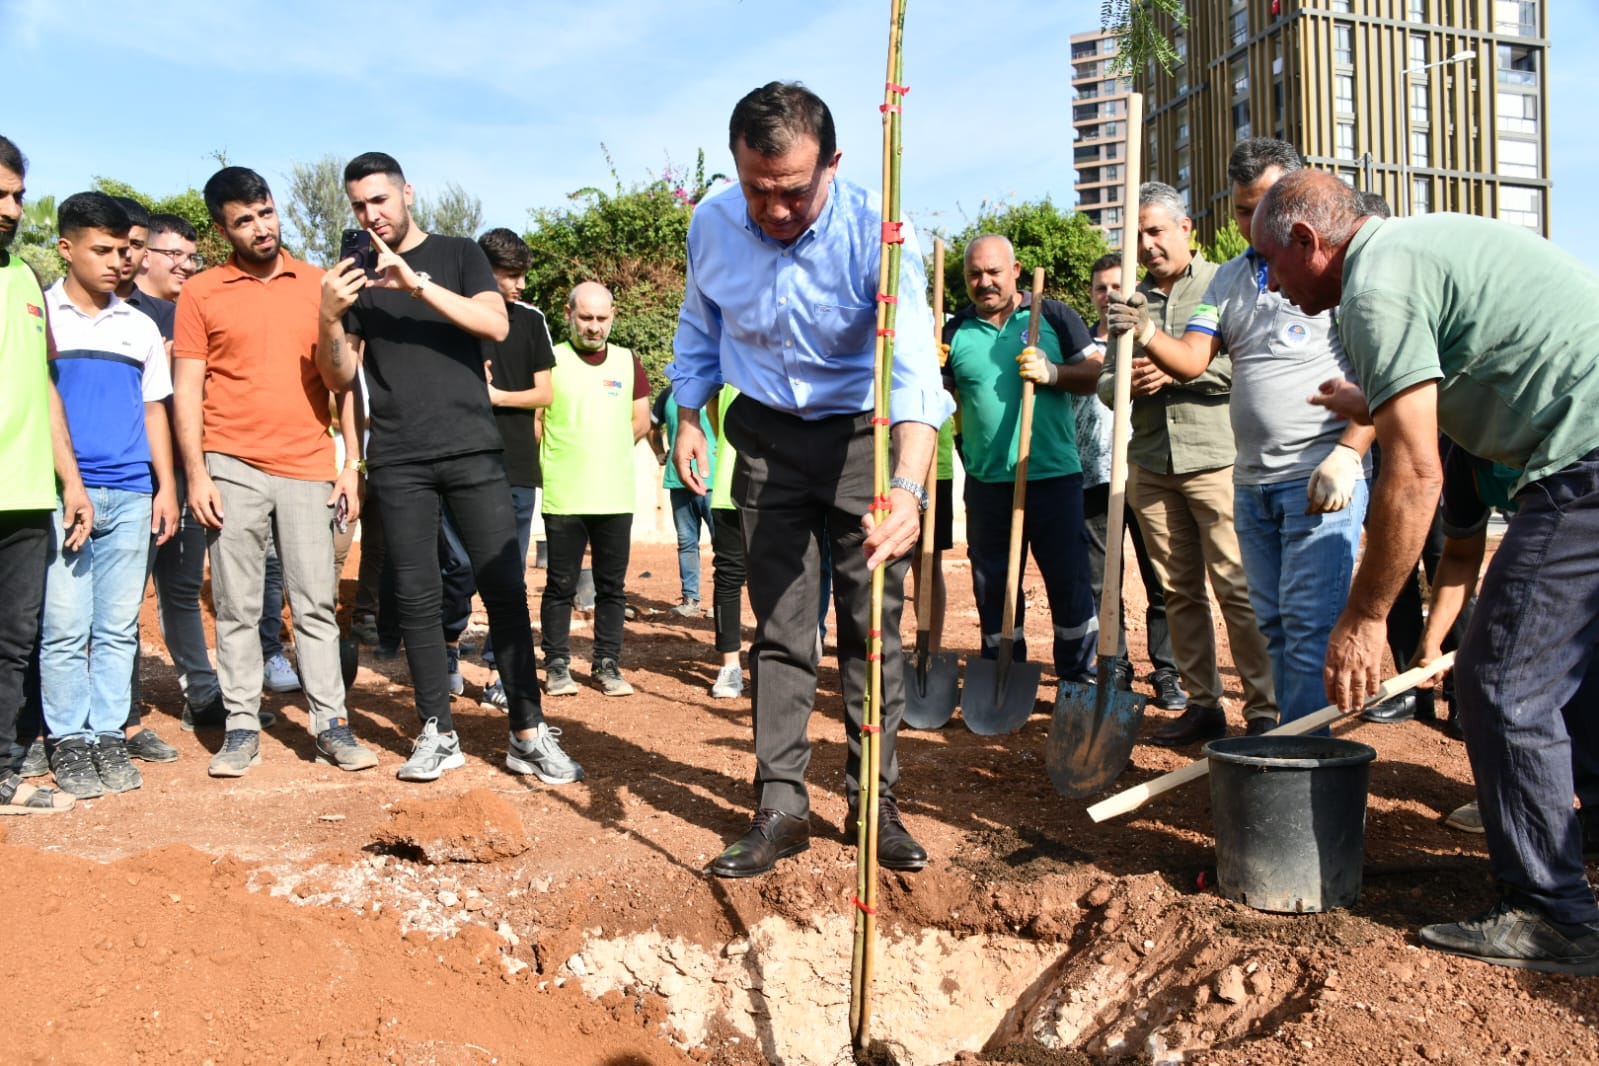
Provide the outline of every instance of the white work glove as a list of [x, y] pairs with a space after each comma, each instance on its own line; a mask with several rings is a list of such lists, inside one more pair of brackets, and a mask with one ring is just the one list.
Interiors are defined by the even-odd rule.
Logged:
[[1362, 457], [1346, 445], [1338, 444], [1316, 468], [1307, 483], [1308, 515], [1340, 511], [1348, 506], [1352, 498], [1356, 483], [1363, 475]]
[[1105, 314], [1107, 332], [1112, 338], [1130, 332], [1139, 345], [1146, 345], [1157, 329], [1155, 322], [1149, 317], [1146, 295], [1136, 291], [1124, 300], [1119, 293], [1111, 293]]
[[1052, 387], [1056, 384], [1058, 376], [1058, 366], [1048, 359], [1044, 352], [1035, 347], [1025, 347], [1016, 358], [1019, 375], [1024, 379], [1045, 387]]

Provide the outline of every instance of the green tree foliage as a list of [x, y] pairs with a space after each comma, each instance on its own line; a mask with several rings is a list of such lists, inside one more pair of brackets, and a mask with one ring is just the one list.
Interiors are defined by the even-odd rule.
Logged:
[[546, 314], [557, 342], [567, 338], [564, 310], [570, 289], [584, 280], [600, 281], [611, 289], [617, 308], [612, 340], [636, 352], [648, 371], [654, 388], [664, 385], [663, 367], [671, 360], [672, 341], [684, 291], [687, 231], [693, 208], [714, 183], [727, 180], [719, 174], [706, 177], [702, 150], [693, 171], [668, 165], [657, 179], [626, 187], [611, 164], [614, 192], [587, 187], [570, 194], [572, 206], [533, 210], [533, 229], [525, 236], [533, 254], [525, 295]]
[[65, 267], [57, 249], [57, 202], [54, 196], [46, 196], [38, 200], [25, 203], [17, 234], [11, 249], [36, 272], [42, 287], [47, 287], [64, 274]]
[[292, 249], [296, 255], [316, 265], [329, 268], [336, 262], [343, 230], [355, 225], [342, 177], [343, 164], [337, 156], [329, 154], [309, 163], [294, 163], [290, 169], [288, 197], [284, 209], [294, 234]]
[[1101, 7], [1101, 24], [1103, 29], [1113, 32], [1118, 48], [1117, 57], [1111, 68], [1115, 74], [1137, 78], [1151, 61], [1168, 72], [1182, 60], [1161, 23], [1160, 16], [1164, 15], [1179, 27], [1187, 26], [1187, 18], [1184, 0], [1103, 0]]
[[415, 220], [424, 232], [472, 239], [483, 229], [481, 200], [452, 180], [436, 198], [429, 198], [418, 195], [414, 201], [412, 211]]
[[945, 288], [946, 311], [953, 313], [970, 302], [965, 287], [963, 260], [966, 245], [975, 238], [992, 232], [1008, 237], [1014, 246], [1023, 271], [1019, 286], [1023, 291], [1030, 290], [1032, 270], [1041, 265], [1046, 271], [1045, 285], [1046, 295], [1069, 304], [1090, 320], [1096, 315], [1090, 297], [1090, 275], [1093, 262], [1110, 250], [1102, 233], [1091, 225], [1086, 216], [1077, 212], [1062, 213], [1048, 198], [1042, 201], [996, 207], [989, 206], [961, 232], [946, 239]]
[[1205, 257], [1215, 263], [1225, 262], [1243, 253], [1249, 245], [1234, 219], [1229, 219], [1227, 226], [1217, 232], [1214, 243], [1204, 249]]

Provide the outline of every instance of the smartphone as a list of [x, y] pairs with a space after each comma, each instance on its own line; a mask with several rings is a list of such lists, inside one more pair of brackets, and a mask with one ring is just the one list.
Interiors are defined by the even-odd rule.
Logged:
[[377, 280], [380, 272], [376, 267], [377, 253], [372, 243], [370, 234], [367, 230], [345, 229], [342, 234], [339, 261], [347, 259], [353, 260], [356, 266], [364, 271], [368, 279]]
[[348, 504], [346, 496], [341, 494], [337, 500], [334, 519], [338, 532], [342, 534], [348, 532]]

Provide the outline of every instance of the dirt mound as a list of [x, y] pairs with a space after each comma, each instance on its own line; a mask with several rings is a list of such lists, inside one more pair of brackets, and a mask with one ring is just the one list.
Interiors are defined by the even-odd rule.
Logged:
[[475, 789], [462, 795], [438, 800], [415, 799], [395, 804], [391, 811], [390, 823], [374, 834], [374, 842], [380, 847], [401, 852], [414, 852], [427, 863], [468, 862], [487, 863], [524, 854], [530, 846], [528, 834], [516, 809], [506, 799], [482, 789]]

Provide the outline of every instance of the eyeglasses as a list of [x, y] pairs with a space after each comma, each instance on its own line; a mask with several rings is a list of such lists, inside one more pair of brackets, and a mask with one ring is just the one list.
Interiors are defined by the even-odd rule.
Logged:
[[162, 249], [146, 247], [147, 253], [167, 256], [171, 261], [173, 269], [184, 268], [194, 271], [203, 270], [204, 264], [203, 257], [196, 253], [186, 253], [180, 248]]

